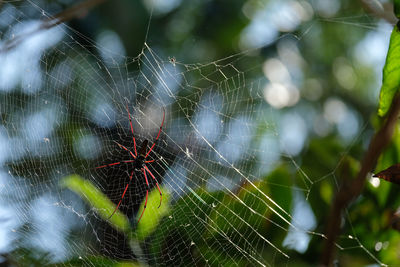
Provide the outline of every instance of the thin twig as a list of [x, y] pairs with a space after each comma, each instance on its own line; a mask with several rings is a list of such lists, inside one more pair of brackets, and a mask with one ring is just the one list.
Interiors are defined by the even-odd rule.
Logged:
[[378, 18], [384, 19], [384, 20], [393, 25], [395, 25], [396, 24], [398, 20], [394, 14], [393, 9], [393, 4], [391, 1], [386, 3], [382, 3], [378, 1], [374, 0], [373, 1], [369, 0], [360, 0], [362, 6], [366, 12]]
[[42, 31], [42, 30], [46, 30], [65, 22], [72, 20], [72, 19], [82, 17], [83, 14], [86, 14], [89, 9], [107, 0], [86, 0], [61, 12], [57, 14], [53, 17], [50, 17], [42, 21], [40, 25], [36, 28], [30, 31], [20, 35], [16, 36], [9, 40], [5, 42], [3, 46], [0, 49], [0, 53], [8, 52], [10, 50], [14, 48], [18, 45], [24, 40], [28, 37], [38, 33]]
[[345, 183], [338, 191], [328, 218], [328, 223], [325, 234], [326, 238], [322, 254], [321, 263], [324, 266], [332, 266], [333, 257], [334, 257], [336, 239], [340, 231], [340, 225], [343, 211], [350, 203], [354, 199], [362, 192], [366, 179], [368, 173], [374, 168], [379, 156], [385, 147], [390, 143], [400, 111], [400, 94], [398, 93], [394, 98], [390, 110], [382, 128], [375, 134], [371, 141], [367, 151], [361, 164], [361, 168], [356, 178], [349, 183]]

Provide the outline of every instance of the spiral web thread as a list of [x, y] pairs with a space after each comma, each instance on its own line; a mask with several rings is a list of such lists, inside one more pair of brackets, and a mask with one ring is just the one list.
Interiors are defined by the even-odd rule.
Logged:
[[[335, 172], [340, 163], [320, 177], [311, 177], [285, 149], [279, 128], [280, 113], [266, 103], [263, 93], [266, 78], [248, 79], [249, 74], [260, 70], [261, 66], [248, 66], [251, 56], [246, 52], [208, 63], [185, 64], [154, 50], [146, 42], [139, 56], [131, 58], [115, 54], [110, 50], [107, 58], [96, 55], [102, 48], [89, 39], [65, 25], [60, 25], [37, 34], [29, 35], [13, 49], [1, 52], [0, 60], [4, 65], [34, 41], [46, 43], [26, 56], [20, 66], [23, 76], [16, 78], [19, 82], [13, 85], [2, 82], [2, 124], [0, 131], [3, 146], [0, 200], [4, 209], [3, 213], [8, 245], [3, 248], [6, 252], [25, 247], [34, 248], [51, 254], [45, 256], [52, 262], [60, 262], [74, 258], [89, 263], [92, 255], [104, 254], [114, 262], [133, 259], [145, 264], [180, 262], [200, 264], [235, 263], [249, 262], [255, 265], [270, 266], [283, 262], [290, 264], [293, 251], [282, 241], [291, 231], [300, 232], [323, 241], [323, 234], [299, 223], [293, 207], [295, 201], [306, 203], [314, 193], [313, 185], [327, 179], [336, 180]], [[138, 146], [146, 139], [152, 143], [159, 129], [164, 108], [166, 112], [166, 120], [159, 140], [149, 158], [157, 161], [147, 164], [169, 198], [162, 204], [170, 207], [171, 213], [165, 215], [160, 223], [147, 239], [140, 242], [130, 242], [99, 215], [99, 211], [86, 203], [73, 192], [58, 185], [62, 179], [71, 174], [78, 174], [91, 182], [117, 204], [129, 179], [129, 163], [97, 170], [97, 166], [130, 159], [128, 153], [117, 146], [115, 141], [133, 151], [132, 137], [126, 105], [132, 117], [134, 133]], [[120, 209], [129, 216], [132, 228], [136, 227], [136, 215], [147, 188], [141, 173], [136, 171]], [[2, 35], [9, 38], [19, 34], [18, 29], [26, 24], [26, 8], [33, 8], [45, 18], [47, 13], [29, 1], [24, 8], [6, 11], [13, 26], [1, 30]], [[342, 249], [361, 249], [375, 262], [381, 264], [369, 247], [365, 247], [355, 234], [344, 236], [347, 246], [337, 245]], [[270, 181], [267, 177], [279, 165], [291, 170], [291, 179]], [[276, 196], [275, 192], [286, 192], [293, 197], [291, 204]], [[159, 210], [148, 208], [143, 216], [150, 216]], [[57, 37], [52, 40], [44, 40], [47, 33]], [[77, 36], [91, 45], [83, 45], [76, 40]]]

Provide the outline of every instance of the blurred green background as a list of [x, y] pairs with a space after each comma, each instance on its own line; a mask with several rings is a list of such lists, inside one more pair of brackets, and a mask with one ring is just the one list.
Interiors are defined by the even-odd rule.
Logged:
[[[40, 266], [44, 264], [78, 266], [196, 265], [249, 266], [313, 266], [319, 263], [328, 212], [338, 186], [355, 174], [372, 135], [381, 122], [377, 115], [378, 98], [393, 19], [390, 1], [291, 0], [247, 1], [182, 1], [178, 0], [106, 1], [89, 9], [81, 7], [66, 24], [46, 29], [42, 22], [80, 2], [60, 0], [56, 1], [4, 1], [0, 3], [0, 160], [2, 164], [0, 179], [0, 262], [6, 266]], [[346, 212], [341, 228], [336, 259], [340, 266], [372, 266], [382, 264], [397, 264], [400, 260], [399, 207], [398, 186], [369, 177], [366, 188]], [[108, 220], [128, 181], [133, 165], [121, 163], [115, 167], [96, 169], [100, 165], [132, 159], [115, 142], [134, 150], [126, 106], [132, 116], [138, 145], [145, 140], [154, 140], [161, 122], [163, 106], [167, 117], [160, 139], [150, 157], [157, 161], [148, 165], [160, 184], [163, 194], [163, 204], [157, 209], [160, 196], [151, 177], [148, 206], [139, 225], [137, 220], [143, 208], [147, 188], [143, 176], [137, 171], [117, 214]], [[400, 161], [399, 128], [392, 143], [379, 160], [376, 172]]]

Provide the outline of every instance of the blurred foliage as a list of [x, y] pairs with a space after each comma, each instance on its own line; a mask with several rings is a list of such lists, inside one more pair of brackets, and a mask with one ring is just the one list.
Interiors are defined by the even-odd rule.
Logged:
[[[159, 192], [156, 187], [150, 192], [148, 198], [147, 207], [135, 231], [135, 237], [139, 240], [144, 240], [154, 231], [158, 225], [161, 219], [168, 213], [169, 209], [169, 193], [167, 188], [161, 186], [160, 188], [162, 192], [162, 198], [163, 200], [161, 204], [160, 200], [160, 196]], [[138, 211], [137, 216], [136, 215], [138, 221], [143, 211], [145, 202], [143, 201]]]
[[[50, 264], [45, 266], [49, 266], [53, 267], [72, 266], [88, 266], [88, 263], [90, 263], [90, 266], [98, 267], [102, 266], [119, 267], [138, 267], [143, 265], [138, 264], [140, 263], [129, 261], [116, 261], [112, 259], [104, 257], [98, 256], [89, 256], [86, 260], [80, 259], [73, 259], [66, 262], [55, 264]], [[44, 266], [42, 265], [37, 265], [40, 266]]]
[[96, 209], [97, 213], [105, 220], [109, 220], [110, 222], [116, 229], [128, 234], [129, 230], [129, 220], [118, 210], [110, 219], [110, 216], [115, 209], [116, 205], [109, 200], [98, 188], [89, 181], [84, 179], [77, 175], [72, 175], [62, 179], [60, 185], [69, 189], [73, 191], [77, 194], [84, 200], [88, 202], [91, 207]]
[[[378, 88], [375, 66], [360, 63], [356, 57], [359, 42], [378, 26], [379, 19], [365, 14], [360, 1], [336, 1], [340, 7], [331, 17], [316, 9], [313, 20], [301, 24], [289, 34], [281, 30], [275, 41], [245, 55], [239, 54], [235, 67], [246, 73], [246, 84], [239, 93], [222, 86], [216, 88], [227, 98], [241, 96], [244, 100], [224, 108], [232, 116], [230, 111], [238, 113], [252, 105], [256, 106], [255, 93], [246, 86], [262, 76], [262, 64], [266, 59], [278, 56], [286, 41], [295, 42], [300, 55], [298, 75], [301, 100], [297, 106], [284, 108], [282, 112], [298, 113], [305, 117], [310, 116], [323, 117], [325, 103], [332, 99], [340, 99], [350, 110], [354, 111], [359, 121], [359, 132], [350, 142], [342, 137], [336, 125], [330, 124], [326, 134], [317, 131], [318, 122], [312, 121], [308, 127], [309, 135], [300, 154], [294, 156], [299, 168], [294, 168], [290, 157], [285, 157], [269, 174], [258, 177], [254, 184], [243, 183], [229, 193], [220, 190], [210, 192], [203, 186], [187, 193], [172, 204], [168, 200], [170, 196], [167, 189], [162, 187], [164, 201], [158, 210], [159, 195], [157, 190], [150, 191], [147, 210], [139, 225], [135, 223], [143, 208], [143, 202], [115, 213], [111, 219], [107, 220], [116, 205], [93, 183], [77, 175], [66, 177], [59, 184], [77, 194], [99, 217], [94, 225], [106, 224], [128, 238], [136, 261], [109, 258], [89, 249], [84, 259], [77, 258], [53, 266], [136, 266], [142, 263], [139, 255], [145, 253], [149, 265], [183, 266], [194, 265], [249, 266], [255, 263], [250, 256], [237, 248], [249, 248], [254, 255], [260, 255], [273, 265], [308, 266], [317, 264], [323, 238], [313, 233], [307, 250], [303, 254], [289, 249], [290, 259], [284, 257], [266, 244], [265, 239], [280, 248], [285, 238], [282, 230], [283, 220], [291, 220], [281, 210], [278, 215], [271, 209], [272, 205], [259, 204], [264, 199], [260, 191], [269, 196], [290, 215], [294, 205], [293, 188], [305, 193], [317, 220], [315, 233], [324, 233], [326, 216], [338, 187], [347, 179], [353, 179], [374, 129], [369, 126], [371, 120], [380, 120], [375, 115], [378, 104], [380, 117], [386, 114], [394, 94], [399, 88], [399, 32], [394, 29], [390, 42], [390, 50], [384, 70], [384, 81], [379, 102], [375, 96]], [[252, 21], [244, 12], [256, 12], [270, 1], [229, 1], [217, 0], [212, 1], [182, 1], [170, 12], [154, 14], [146, 41], [165, 59], [169, 57], [186, 64], [200, 63], [193, 72], [187, 69], [186, 77], [197, 86], [211, 83], [200, 78], [217, 70], [218, 64], [200, 65], [240, 53], [240, 35]], [[399, 188], [382, 180], [378, 188], [369, 182], [361, 196], [348, 208], [338, 244], [345, 248], [336, 256], [341, 266], [357, 266], [376, 263], [365, 248], [381, 261], [388, 264], [399, 263], [400, 235], [396, 213], [400, 206]], [[84, 47], [76, 47], [74, 51], [97, 53], [82, 35], [95, 40], [98, 33], [106, 29], [113, 29], [121, 38], [128, 55], [139, 55], [143, 50], [149, 14], [142, 1], [108, 1], [79, 19], [71, 20], [68, 25], [74, 30], [70, 34]], [[57, 136], [65, 145], [61, 158], [68, 151], [75, 151], [72, 147], [83, 126], [89, 124], [83, 115], [86, 108], [76, 98], [96, 99], [93, 89], [76, 84], [70, 87], [68, 109], [83, 121], [73, 121], [64, 117]], [[49, 255], [33, 249], [16, 249], [4, 257], [8, 261], [23, 266], [49, 264]], [[381, 170], [400, 161], [400, 131], [398, 128], [391, 145], [380, 158], [375, 171]], [[183, 90], [179, 93], [182, 98], [181, 108], [173, 114], [192, 116], [201, 95]], [[84, 72], [93, 61], [76, 58], [72, 52], [69, 56], [79, 80], [89, 80], [101, 75]], [[6, 122], [12, 121], [16, 108], [6, 103], [25, 104], [23, 93], [17, 92], [11, 96], [14, 101], [2, 100], [2, 119]], [[10, 169], [17, 176], [31, 176], [38, 164], [31, 159], [15, 163]], [[350, 68], [356, 75], [355, 85], [346, 89], [335, 70], [338, 65]], [[73, 169], [80, 173], [88, 163], [84, 158], [71, 162]], [[45, 166], [41, 164], [40, 177], [52, 177], [52, 165]], [[64, 1], [44, 1], [51, 8], [56, 4], [55, 12], [65, 6]], [[92, 127], [103, 134], [121, 137], [121, 133], [110, 133], [106, 130]], [[243, 84], [242, 76], [227, 80], [233, 84]], [[140, 66], [136, 64], [126, 64], [128, 71], [137, 71]], [[226, 68], [224, 74], [237, 74], [233, 68]], [[253, 165], [250, 158], [243, 169]], [[303, 112], [300, 108], [308, 108], [313, 112]], [[199, 174], [193, 169], [193, 176]], [[221, 77], [214, 77], [217, 82]]]

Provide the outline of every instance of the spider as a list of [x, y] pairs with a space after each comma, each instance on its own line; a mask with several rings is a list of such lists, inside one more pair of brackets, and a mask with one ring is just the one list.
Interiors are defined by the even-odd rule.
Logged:
[[160, 203], [158, 209], [161, 205], [162, 201], [162, 193], [156, 178], [150, 170], [146, 165], [147, 163], [151, 163], [156, 160], [146, 160], [149, 155], [155, 146], [160, 136], [164, 122], [165, 118], [165, 110], [163, 107], [163, 119], [156, 138], [155, 139], [153, 144], [147, 152], [147, 149], [149, 141], [146, 138], [142, 143], [139, 150], [137, 152], [136, 140], [134, 135], [132, 122], [131, 117], [129, 110], [128, 105], [126, 105], [126, 109], [128, 114], [133, 141], [134, 147], [134, 153], [124, 146], [115, 141], [114, 142], [121, 148], [128, 152], [133, 159], [108, 164], [96, 167], [96, 169], [104, 168], [125, 163], [133, 163], [133, 169], [129, 177], [129, 181], [126, 186], [119, 202], [114, 210], [110, 216], [109, 219], [113, 216], [120, 206], [130, 184], [132, 180], [133, 174], [137, 171], [141, 171], [144, 175], [147, 187], [146, 194], [145, 202], [143, 210], [138, 220], [138, 224], [139, 223], [145, 211], [148, 199], [148, 196], [150, 187], [147, 176], [147, 172], [155, 182], [157, 187], [160, 194]]

